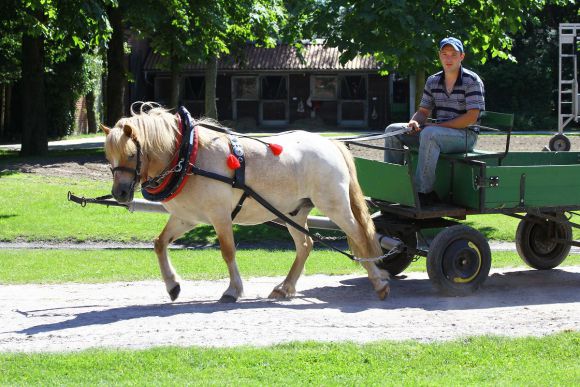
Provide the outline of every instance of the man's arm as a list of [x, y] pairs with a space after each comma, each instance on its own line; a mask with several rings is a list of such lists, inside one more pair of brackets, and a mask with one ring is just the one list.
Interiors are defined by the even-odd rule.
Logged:
[[418, 111], [414, 114], [408, 124], [409, 127], [412, 128], [412, 132], [416, 132], [420, 130], [420, 126], [425, 124], [427, 120], [431, 113], [431, 111], [425, 108], [421, 107], [420, 107]]
[[449, 128], [458, 129], [463, 129], [467, 127], [476, 123], [479, 116], [480, 110], [478, 109], [470, 109], [465, 113], [459, 116], [458, 116], [451, 120], [439, 123], [428, 124], [431, 126], [441, 126]]

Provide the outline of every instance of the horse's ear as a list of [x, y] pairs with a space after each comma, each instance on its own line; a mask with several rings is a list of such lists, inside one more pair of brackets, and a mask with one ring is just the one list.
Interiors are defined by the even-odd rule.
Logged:
[[129, 124], [125, 124], [123, 127], [123, 131], [126, 136], [132, 139], [134, 139], [136, 138], [135, 131], [131, 125]]
[[110, 132], [112, 130], [103, 124], [99, 125], [101, 126], [101, 129], [107, 136]]

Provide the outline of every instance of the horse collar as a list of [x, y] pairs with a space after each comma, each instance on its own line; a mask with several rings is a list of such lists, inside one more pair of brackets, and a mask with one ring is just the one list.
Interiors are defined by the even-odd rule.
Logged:
[[161, 172], [161, 174], [148, 180], [142, 184], [142, 193], [144, 198], [151, 201], [162, 202], [166, 202], [177, 196], [184, 186], [190, 174], [191, 168], [195, 163], [197, 155], [198, 145], [198, 141], [197, 128], [194, 124], [190, 114], [184, 107], [179, 107], [177, 115], [179, 126], [179, 133], [177, 136], [177, 151], [170, 165]]

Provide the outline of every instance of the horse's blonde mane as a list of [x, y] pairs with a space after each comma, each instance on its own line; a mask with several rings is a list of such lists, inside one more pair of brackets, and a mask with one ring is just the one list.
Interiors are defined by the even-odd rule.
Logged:
[[[139, 141], [144, 152], [155, 158], [164, 154], [176, 152], [175, 145], [175, 138], [178, 133], [178, 123], [175, 115], [155, 102], [134, 102], [131, 107], [131, 116], [120, 119], [117, 123], [114, 128], [119, 130], [112, 130], [109, 135], [105, 145], [107, 155], [117, 157], [122, 154], [130, 154], [135, 152], [135, 144], [131, 141], [123, 141], [123, 128], [126, 124], [131, 126], [135, 135]], [[201, 124], [206, 123], [220, 127], [222, 126], [213, 119], [203, 118], [195, 122]], [[201, 138], [199, 147], [203, 147], [203, 142]]]

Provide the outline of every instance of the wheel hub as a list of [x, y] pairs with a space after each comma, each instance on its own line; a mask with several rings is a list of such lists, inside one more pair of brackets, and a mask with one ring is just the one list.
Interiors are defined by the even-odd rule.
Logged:
[[482, 262], [479, 250], [472, 242], [465, 240], [457, 240], [449, 245], [445, 252], [443, 262], [443, 272], [446, 278], [451, 281], [457, 283], [466, 283], [472, 281], [480, 271]]
[[[541, 256], [548, 256], [553, 255], [553, 252], [558, 248], [559, 244], [555, 242], [549, 232], [548, 227], [536, 225], [536, 226], [532, 228], [530, 238], [530, 244], [535, 253]], [[555, 234], [558, 234], [557, 229]]]

